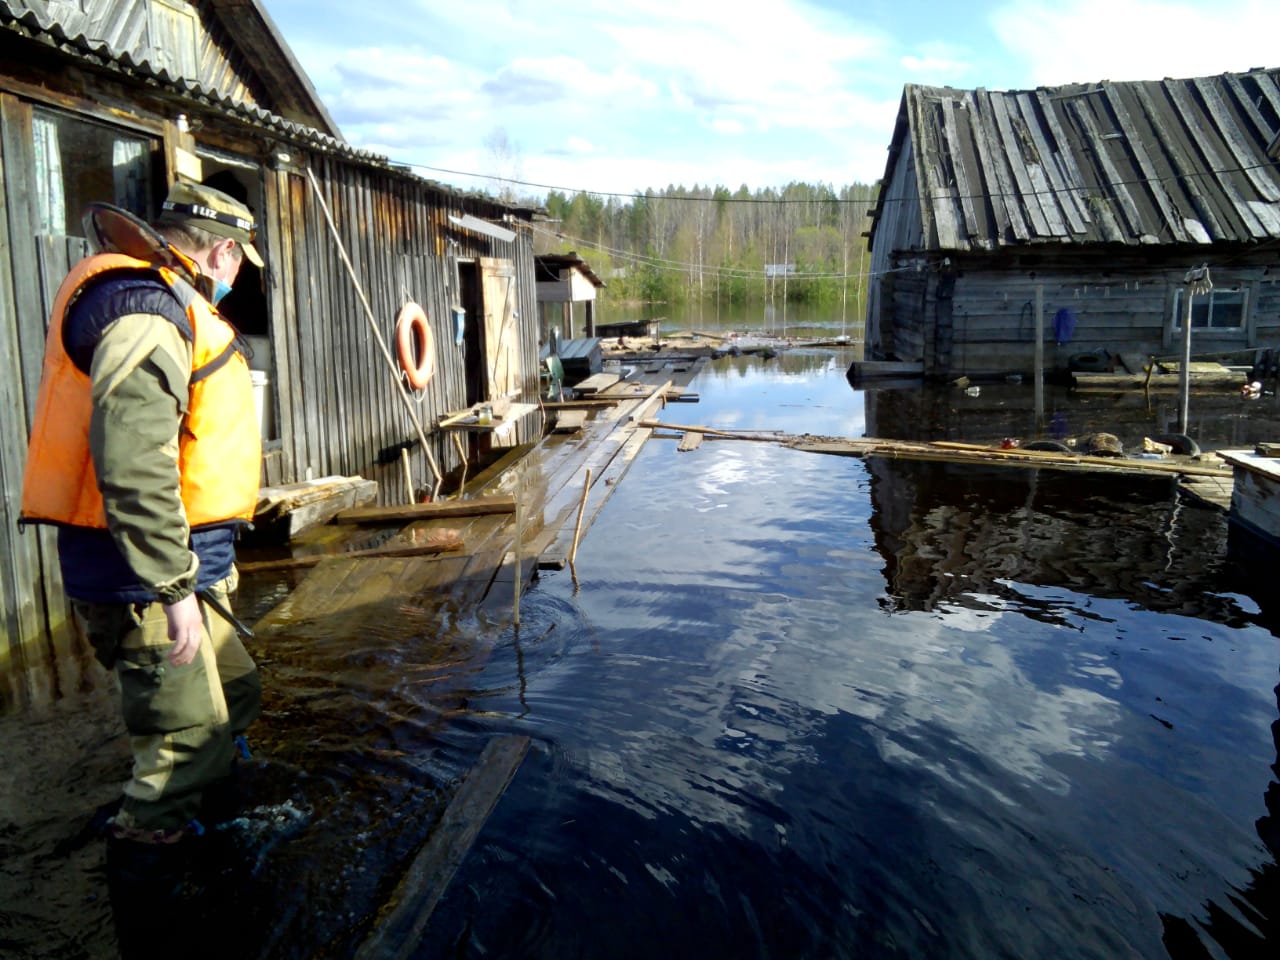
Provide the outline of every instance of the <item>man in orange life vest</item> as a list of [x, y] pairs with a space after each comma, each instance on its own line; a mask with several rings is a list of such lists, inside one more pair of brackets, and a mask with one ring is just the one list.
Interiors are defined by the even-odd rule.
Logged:
[[192, 832], [233, 769], [236, 741], [259, 712], [260, 689], [256, 667], [233, 628], [227, 597], [235, 588], [234, 541], [238, 527], [252, 518], [259, 486], [260, 446], [250, 375], [235, 332], [212, 305], [231, 287], [245, 255], [260, 266], [251, 211], [233, 198], [206, 186], [177, 183], [152, 228], [111, 207], [115, 225], [132, 224], [127, 240], [86, 258], [73, 268], [55, 297], [23, 491], [22, 521], [56, 524], [64, 588], [101, 664], [117, 673], [134, 766], [110, 832], [118, 840], [168, 845]]

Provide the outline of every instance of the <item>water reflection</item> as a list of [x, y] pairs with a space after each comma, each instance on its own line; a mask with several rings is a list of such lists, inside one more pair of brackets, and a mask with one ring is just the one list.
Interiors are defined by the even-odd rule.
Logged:
[[[1153, 610], [1176, 611], [1224, 622], [1245, 623], [1247, 618], [1221, 590], [1219, 572], [1225, 559], [1227, 530], [1221, 512], [1180, 500], [1173, 481], [1166, 479], [1121, 481], [1043, 470], [976, 469], [971, 466], [917, 463], [878, 458], [868, 461], [876, 548], [884, 559], [889, 602], [898, 608], [929, 610], [949, 597], [976, 593], [1008, 596], [1008, 581], [1066, 588], [1103, 597], [1126, 597]], [[1024, 615], [1060, 622], [1053, 605], [1019, 599]]]
[[[295, 592], [292, 631], [260, 645], [268, 708], [246, 776], [246, 816], [225, 836], [240, 871], [206, 874], [202, 938], [213, 948], [232, 927], [245, 957], [352, 956], [461, 778], [494, 734], [523, 733], [535, 744], [410, 953], [418, 957], [1135, 957], [1270, 956], [1275, 946], [1280, 759], [1274, 556], [1249, 552], [1218, 514], [1186, 504], [1169, 485], [818, 456], [761, 443], [710, 441], [688, 455], [656, 440], [647, 444], [580, 547], [577, 579], [549, 572], [522, 601], [520, 630], [482, 610], [444, 609], [432, 620], [427, 589], [408, 597], [350, 580]], [[817, 352], [770, 361], [720, 360], [694, 384], [702, 403], [665, 409], [668, 422], [849, 435], [921, 427], [924, 416], [950, 417], [951, 392], [870, 395], [848, 389], [841, 355]], [[1, 938], [34, 945], [36, 921], [13, 906], [74, 818], [61, 812], [5, 831]], [[33, 956], [66, 955], [69, 938], [101, 946], [106, 910], [81, 881], [55, 901], [70, 932]], [[109, 764], [42, 764], [51, 795], [98, 795], [113, 788], [121, 753]], [[240, 599], [247, 618], [275, 604], [290, 584], [258, 582]], [[48, 726], [12, 727], [5, 740], [54, 738]], [[83, 730], [78, 756], [100, 756], [103, 732]], [[359, 588], [361, 601], [340, 617], [325, 612]], [[1014, 422], [965, 420], [997, 435]]]
[[[624, 487], [580, 559], [581, 593], [565, 593], [554, 579], [540, 587], [572, 611], [555, 669], [541, 670], [535, 651], [525, 651], [524, 711], [547, 751], [518, 780], [460, 885], [446, 898], [422, 955], [600, 955], [603, 928], [611, 957], [652, 955], [646, 928], [664, 929], [663, 952], [720, 956], [1162, 956], [1162, 915], [1200, 920], [1214, 903], [1238, 922], [1243, 916], [1227, 896], [1271, 861], [1254, 828], [1275, 746], [1262, 734], [1274, 719], [1275, 643], [1254, 625], [1259, 608], [1218, 580], [1226, 524], [1212, 514], [1187, 515], [1169, 488], [1073, 490], [1042, 479], [960, 479], [916, 464], [888, 469], [751, 445], [719, 444], [688, 457], [645, 451], [643, 486]], [[750, 406], [736, 393], [708, 399], [712, 426]]]
[[[912, 384], [895, 389], [866, 390], [867, 429], [870, 436], [915, 440], [946, 440], [999, 444], [1004, 438], [1071, 437], [1100, 431], [1116, 434], [1128, 452], [1140, 452], [1142, 437], [1179, 432], [1180, 411], [1177, 393], [1144, 394], [1139, 390], [1110, 393], [1076, 391], [1053, 385], [1046, 387], [1043, 423], [1037, 423], [1033, 387], [1028, 383], [981, 384], [975, 397], [956, 387]], [[1204, 450], [1244, 447], [1280, 436], [1280, 398], [1274, 395], [1254, 400], [1242, 399], [1234, 389], [1216, 393], [1196, 393], [1191, 396], [1187, 432]]]

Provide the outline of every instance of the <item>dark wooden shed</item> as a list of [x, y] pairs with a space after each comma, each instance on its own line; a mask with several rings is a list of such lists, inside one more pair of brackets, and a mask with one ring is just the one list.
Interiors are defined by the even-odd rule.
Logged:
[[1240, 74], [1143, 82], [1101, 82], [1006, 92], [907, 85], [903, 95], [871, 231], [871, 273], [866, 330], [868, 358], [919, 362], [928, 377], [999, 375], [1033, 370], [1037, 290], [1043, 299], [1047, 365], [1064, 366], [1073, 355], [1134, 353], [1148, 356], [1175, 353], [1180, 343], [1185, 279], [1190, 268], [1208, 263], [1214, 291], [1197, 301], [1192, 327], [1195, 354], [1243, 352], [1280, 343], [1280, 165], [1268, 149], [1280, 132], [1280, 69], [1259, 69]]
[[[67, 269], [87, 250], [79, 219], [85, 202], [104, 199], [152, 217], [174, 179], [206, 180], [242, 197], [257, 213], [265, 271], [244, 268], [224, 311], [254, 343], [266, 456], [264, 483], [286, 483], [333, 475], [361, 475], [378, 481], [383, 502], [408, 498], [399, 461], [384, 454], [409, 443], [415, 485], [430, 489], [469, 452], [435, 427], [440, 415], [489, 399], [535, 400], [538, 388], [537, 311], [529, 220], [533, 212], [451, 189], [346, 143], [258, 0], [81, 0], [76, 3], [0, 0], [0, 484], [0, 706], [48, 694], [73, 680], [64, 675], [75, 643], [49, 532], [17, 528], [21, 483], [51, 299]], [[396, 315], [408, 300], [424, 307], [435, 343], [436, 373], [424, 391], [406, 394], [393, 373]], [[506, 435], [510, 444], [541, 435], [541, 415], [535, 412]]]

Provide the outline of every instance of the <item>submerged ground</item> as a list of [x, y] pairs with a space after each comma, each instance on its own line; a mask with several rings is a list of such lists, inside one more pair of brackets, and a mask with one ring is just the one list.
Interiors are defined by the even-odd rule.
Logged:
[[[691, 454], [651, 439], [580, 546], [576, 572], [547, 572], [523, 600], [521, 629], [472, 611], [451, 612], [450, 641], [486, 647], [440, 703], [439, 624], [403, 640], [416, 608], [407, 597], [401, 621], [295, 648], [260, 649], [268, 704], [246, 772], [247, 814], [219, 838], [239, 859], [189, 883], [203, 891], [200, 944], [224, 956], [353, 956], [408, 860], [485, 744], [502, 733], [530, 736], [532, 748], [409, 955], [425, 957], [1245, 957], [1274, 955], [1280, 937], [1278, 603], [1272, 595], [1273, 556], [1231, 534], [1224, 516], [1181, 499], [1170, 483], [1092, 481], [1078, 476], [824, 457], [765, 444], [709, 441]], [[33, 716], [0, 718], [5, 765], [0, 776], [0, 950], [19, 957], [109, 956], [115, 947], [92, 814], [111, 799], [127, 765], [108, 687], [87, 670], [88, 688]], [[817, 349], [776, 358], [717, 360], [693, 386], [702, 402], [666, 408], [664, 420], [723, 428], [987, 441], [1028, 431], [1028, 387], [990, 386], [977, 398], [952, 391], [853, 392], [844, 379], [844, 355]], [[1064, 432], [1111, 428], [1128, 442], [1168, 425], [1167, 407], [1055, 396], [1051, 412]], [[1269, 427], [1274, 409], [1226, 398], [1207, 405], [1195, 432], [1236, 444]], [[285, 586], [260, 582], [241, 599], [249, 613], [269, 609]]]

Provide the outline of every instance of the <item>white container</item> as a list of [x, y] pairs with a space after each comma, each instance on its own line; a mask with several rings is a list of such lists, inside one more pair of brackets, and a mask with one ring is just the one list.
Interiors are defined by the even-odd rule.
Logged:
[[274, 421], [273, 398], [269, 376], [266, 371], [256, 370], [250, 370], [255, 405], [261, 436], [264, 440], [273, 439]]
[[263, 335], [242, 335], [242, 339], [247, 343], [253, 354], [248, 360], [251, 370], [267, 371], [271, 370], [271, 346], [270, 337]]

